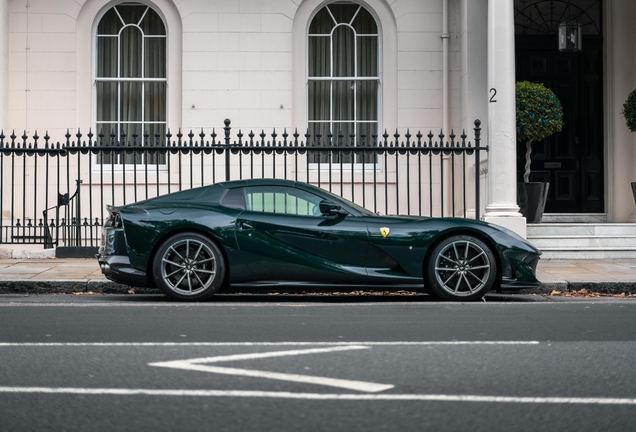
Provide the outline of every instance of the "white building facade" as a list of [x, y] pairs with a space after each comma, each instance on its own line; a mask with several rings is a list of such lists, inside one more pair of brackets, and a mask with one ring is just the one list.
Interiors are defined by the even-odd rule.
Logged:
[[[559, 211], [559, 191], [567, 190], [552, 178], [556, 214], [599, 214], [608, 222], [626, 222], [635, 210], [629, 182], [636, 181], [635, 140], [621, 114], [623, 101], [636, 86], [636, 27], [630, 22], [636, 14], [636, 3], [630, 0], [574, 0], [570, 2], [527, 0], [152, 0], [0, 0], [0, 126], [7, 136], [14, 129], [17, 135], [48, 132], [53, 141], [63, 141], [67, 130], [149, 131], [222, 129], [224, 119], [231, 118], [233, 127], [243, 130], [343, 130], [347, 133], [394, 131], [472, 131], [474, 119], [482, 120], [482, 144], [489, 145], [489, 153], [479, 168], [484, 186], [480, 212], [485, 218], [525, 234], [525, 222], [516, 204], [517, 158], [514, 83], [523, 74], [519, 69], [522, 60], [515, 56], [515, 42], [520, 42], [520, 23], [540, 18], [521, 11], [535, 3], [558, 8], [568, 3], [601, 11], [590, 18], [597, 24], [595, 36], [600, 42], [599, 108], [591, 113], [600, 127], [600, 166], [590, 178], [574, 173], [578, 185], [596, 181], [602, 193], [592, 212], [583, 205]], [[577, 128], [587, 122], [579, 121], [570, 139], [578, 144]], [[562, 162], [546, 158], [546, 168]], [[5, 171], [2, 184], [14, 179]], [[584, 68], [585, 59], [574, 67]], [[568, 177], [556, 172], [557, 180]]]

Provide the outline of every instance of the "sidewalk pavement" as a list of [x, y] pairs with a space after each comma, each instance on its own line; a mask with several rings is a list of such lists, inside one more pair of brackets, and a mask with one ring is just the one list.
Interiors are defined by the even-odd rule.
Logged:
[[[0, 294], [19, 293], [64, 293], [81, 292], [124, 293], [129, 292], [130, 287], [110, 282], [103, 276], [95, 259], [59, 259], [34, 251], [15, 258], [0, 258]], [[540, 288], [533, 290], [524, 290], [524, 293], [550, 293], [554, 290], [563, 292], [584, 290], [606, 294], [636, 294], [636, 259], [568, 260], [557, 260], [543, 259], [538, 263], [537, 278], [543, 283]], [[135, 288], [134, 293], [154, 292], [158, 291]]]

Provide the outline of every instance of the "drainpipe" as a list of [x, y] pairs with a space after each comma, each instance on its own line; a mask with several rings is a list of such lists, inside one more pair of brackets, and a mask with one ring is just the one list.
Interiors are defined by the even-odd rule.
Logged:
[[29, 127], [29, 73], [29, 65], [30, 43], [29, 33], [30, 11], [30, 3], [31, 2], [27, 1], [26, 6], [26, 34], [25, 57], [25, 122], [24, 129], [26, 134], [30, 134]]
[[[443, 116], [442, 129], [444, 134], [446, 135], [445, 140], [447, 140], [450, 133], [450, 106], [449, 59], [449, 49], [450, 37], [448, 29], [449, 16], [448, 11], [448, 0], [443, 0], [442, 11], [442, 32], [441, 36], [442, 42], [442, 112]], [[444, 201], [443, 212], [444, 216], [455, 216], [451, 214], [452, 208], [452, 196], [451, 192], [452, 184], [450, 156], [443, 156], [443, 162], [444, 176], [442, 180], [444, 189], [443, 199]]]

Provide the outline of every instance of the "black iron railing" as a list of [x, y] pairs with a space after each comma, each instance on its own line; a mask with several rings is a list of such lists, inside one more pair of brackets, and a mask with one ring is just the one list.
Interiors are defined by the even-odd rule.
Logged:
[[98, 246], [102, 223], [108, 215], [105, 208], [107, 204], [122, 205], [176, 191], [228, 180], [271, 177], [290, 179], [314, 184], [345, 197], [373, 211], [388, 214], [467, 217], [467, 211], [472, 208], [470, 215], [479, 218], [480, 200], [479, 166], [482, 152], [489, 150], [480, 144], [480, 122], [476, 119], [473, 142], [463, 132], [460, 136], [439, 134], [393, 134], [348, 136], [318, 133], [314, 136], [299, 133], [243, 134], [240, 130], [233, 139], [230, 120], [226, 120], [222, 135], [200, 133], [121, 136], [77, 132], [74, 136], [67, 132], [65, 142], [50, 143], [50, 136], [6, 136], [0, 132], [0, 215], [0, 243], [36, 243], [48, 248], [57, 246], [84, 247]]

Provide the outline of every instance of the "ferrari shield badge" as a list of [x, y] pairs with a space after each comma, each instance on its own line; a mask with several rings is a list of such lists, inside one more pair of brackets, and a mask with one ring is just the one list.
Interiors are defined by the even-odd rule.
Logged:
[[389, 235], [390, 231], [391, 230], [387, 227], [383, 227], [379, 229], [381, 230], [380, 231], [381, 235], [385, 238]]

